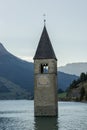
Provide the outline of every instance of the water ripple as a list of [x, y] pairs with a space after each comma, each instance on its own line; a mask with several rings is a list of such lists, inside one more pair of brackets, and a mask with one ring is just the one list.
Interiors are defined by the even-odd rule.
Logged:
[[58, 105], [59, 113], [58, 118], [56, 117], [51, 117], [53, 118], [47, 117], [37, 117], [39, 118], [34, 117], [34, 102], [32, 101], [22, 100], [24, 101], [0, 101], [0, 130], [87, 130], [87, 104], [85, 103], [66, 102], [59, 102]]

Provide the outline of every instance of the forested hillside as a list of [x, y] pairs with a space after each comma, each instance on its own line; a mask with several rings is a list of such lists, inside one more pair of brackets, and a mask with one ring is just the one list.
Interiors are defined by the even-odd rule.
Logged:
[[73, 81], [68, 89], [67, 97], [71, 100], [82, 101], [87, 101], [87, 73], [81, 73], [80, 77], [76, 80]]

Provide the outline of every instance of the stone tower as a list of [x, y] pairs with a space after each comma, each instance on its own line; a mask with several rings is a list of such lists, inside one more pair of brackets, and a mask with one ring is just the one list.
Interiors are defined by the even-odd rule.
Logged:
[[43, 30], [37, 49], [34, 57], [34, 110], [35, 116], [56, 116], [58, 112], [57, 95], [57, 59], [56, 57], [51, 43], [46, 29], [46, 28], [45, 24]]

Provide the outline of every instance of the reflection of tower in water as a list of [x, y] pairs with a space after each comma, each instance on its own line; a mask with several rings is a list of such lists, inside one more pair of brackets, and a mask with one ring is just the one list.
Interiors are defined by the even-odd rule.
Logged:
[[35, 117], [35, 130], [58, 130], [58, 124], [57, 119], [59, 118], [55, 117], [50, 117], [52, 118], [48, 117]]

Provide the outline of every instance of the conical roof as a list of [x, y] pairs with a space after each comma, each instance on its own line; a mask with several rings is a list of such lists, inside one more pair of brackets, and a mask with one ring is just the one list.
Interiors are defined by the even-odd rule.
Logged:
[[57, 61], [57, 59], [54, 52], [51, 42], [49, 37], [45, 26], [44, 26], [43, 30], [39, 43], [35, 54], [34, 59], [56, 59]]

